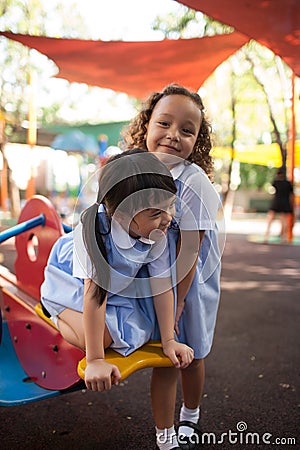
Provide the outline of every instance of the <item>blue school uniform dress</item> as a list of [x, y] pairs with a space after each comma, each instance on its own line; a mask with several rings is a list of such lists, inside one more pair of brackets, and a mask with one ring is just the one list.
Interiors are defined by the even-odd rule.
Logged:
[[[98, 216], [101, 232], [106, 246], [111, 277], [106, 309], [106, 323], [113, 341], [111, 347], [124, 356], [128, 355], [148, 341], [153, 335], [156, 324], [156, 320], [150, 288], [149, 277], [170, 277], [169, 250], [166, 236], [155, 243], [146, 239], [134, 239], [114, 220], [108, 220], [104, 206], [100, 204]], [[45, 271], [45, 278], [41, 288], [41, 302], [50, 314], [53, 321], [57, 322], [57, 316], [67, 307], [79, 312], [83, 312], [83, 290], [85, 278], [93, 278], [91, 262], [85, 249], [82, 237], [82, 226], [80, 222], [74, 231], [59, 238], [53, 247]], [[146, 266], [147, 270], [143, 270]]]
[[172, 261], [176, 256], [176, 246], [180, 230], [200, 230], [205, 231], [198, 258], [195, 275], [190, 290], [186, 296], [184, 308], [179, 323], [180, 333], [178, 337], [179, 341], [188, 345], [193, 348], [196, 359], [203, 358], [211, 351], [220, 295], [220, 274], [221, 268], [219, 243], [218, 242], [217, 215], [220, 205], [220, 198], [204, 171], [197, 165], [184, 161], [174, 167], [171, 171], [177, 187], [176, 213], [168, 232], [170, 255]]

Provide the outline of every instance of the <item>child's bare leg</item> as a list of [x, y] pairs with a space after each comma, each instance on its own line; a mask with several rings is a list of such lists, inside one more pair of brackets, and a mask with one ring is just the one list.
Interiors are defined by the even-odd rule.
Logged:
[[281, 213], [280, 220], [281, 218], [281, 239], [283, 240], [287, 240], [287, 214], [285, 213]]
[[190, 409], [194, 409], [200, 406], [203, 391], [205, 375], [205, 370], [204, 359], [196, 359], [185, 369], [181, 370], [181, 382], [183, 398], [185, 406]]
[[268, 213], [267, 218], [267, 225], [265, 235], [265, 239], [266, 243], [268, 241], [271, 227], [271, 225], [275, 217], [275, 212], [272, 210], [271, 209]]
[[151, 392], [152, 408], [157, 434], [157, 444], [160, 449], [171, 449], [178, 446], [174, 426], [174, 421], [176, 398], [178, 374], [178, 370], [174, 366], [169, 368], [154, 368], [152, 372], [151, 385]]
[[[84, 350], [85, 350], [85, 340], [83, 324], [83, 317], [82, 313], [70, 309], [66, 309], [58, 316], [58, 326], [61, 333], [65, 340], [71, 344]], [[104, 348], [108, 348], [112, 343], [112, 339], [108, 330], [105, 326], [104, 337]]]
[[[180, 442], [193, 443], [200, 443], [201, 428], [197, 425], [200, 415], [200, 405], [203, 391], [205, 372], [204, 359], [196, 359], [185, 369], [181, 370], [181, 383], [183, 398], [183, 403], [180, 412], [180, 420], [178, 434]], [[195, 428], [188, 426], [187, 422], [195, 424]], [[193, 448], [191, 445], [189, 448]]]

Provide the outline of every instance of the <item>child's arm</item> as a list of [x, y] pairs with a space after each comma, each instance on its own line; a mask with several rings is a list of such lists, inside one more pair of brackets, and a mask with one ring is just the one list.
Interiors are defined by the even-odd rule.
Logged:
[[118, 367], [114, 365], [105, 362], [104, 339], [106, 303], [105, 301], [100, 307], [93, 296], [93, 292], [95, 286], [92, 280], [86, 279], [84, 286], [84, 297], [83, 324], [85, 333], [86, 355], [86, 360], [85, 381], [87, 388], [96, 391], [101, 391], [110, 389], [112, 380], [111, 378], [113, 375], [113, 383], [117, 384], [121, 377]]
[[204, 234], [204, 231], [181, 231], [181, 233], [177, 245], [177, 256], [176, 261], [177, 279], [179, 282], [177, 285], [177, 304], [175, 322], [175, 330], [178, 335], [179, 333], [178, 323], [184, 307], [185, 298], [191, 286], [195, 273], [200, 248]]
[[[154, 303], [155, 309], [160, 331], [162, 345], [165, 355], [169, 357], [176, 368], [186, 368], [192, 361], [194, 357], [194, 353], [192, 349], [186, 345], [177, 342], [174, 337], [174, 298], [172, 288], [160, 294], [158, 288], [160, 285], [159, 280], [152, 278], [151, 281], [152, 290], [154, 293]], [[178, 358], [179, 355], [180, 361]]]

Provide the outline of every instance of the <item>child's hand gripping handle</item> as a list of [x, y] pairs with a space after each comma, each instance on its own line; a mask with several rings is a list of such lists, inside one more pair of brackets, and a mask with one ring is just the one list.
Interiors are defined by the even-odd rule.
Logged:
[[121, 378], [121, 375], [118, 367], [105, 361], [105, 359], [95, 359], [88, 362], [85, 371], [85, 382], [86, 386], [89, 390], [102, 392], [103, 391], [111, 389], [112, 384], [117, 385]]
[[172, 339], [163, 344], [163, 351], [166, 356], [168, 356], [176, 368], [184, 369], [189, 366], [189, 364], [193, 361], [194, 357], [194, 353], [193, 349], [186, 345], [176, 342], [175, 339]]

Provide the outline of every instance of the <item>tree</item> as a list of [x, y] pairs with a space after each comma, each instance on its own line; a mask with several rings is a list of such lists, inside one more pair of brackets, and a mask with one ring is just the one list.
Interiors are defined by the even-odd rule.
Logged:
[[[249, 43], [218, 67], [200, 89], [200, 93], [206, 106], [213, 128], [215, 145], [232, 147], [232, 159], [229, 163], [222, 166], [224, 182], [220, 183], [224, 190], [224, 200], [230, 187], [232, 162], [234, 158], [234, 149], [241, 145], [264, 143], [266, 139], [270, 138], [270, 142], [277, 142], [281, 152], [283, 166], [285, 162], [285, 150], [288, 137], [288, 99], [290, 95], [290, 82], [291, 70], [277, 57], [268, 49], [251, 40]], [[165, 33], [166, 37], [174, 36], [177, 29], [177, 37], [200, 37], [231, 32], [233, 29], [197, 12], [182, 8], [182, 16], [169, 15], [166, 19], [160, 18], [156, 20], [155, 26]], [[249, 167], [249, 171], [258, 170], [254, 167]], [[246, 172], [245, 166], [242, 172]], [[227, 173], [224, 174], [225, 166]]]
[[[29, 71], [37, 72], [39, 79], [44, 80], [55, 73], [55, 65], [44, 56], [16, 42], [0, 37], [0, 55], [1, 66], [5, 68], [0, 74], [0, 108], [7, 117], [6, 134], [10, 140], [20, 141], [20, 132], [22, 124], [27, 118], [28, 81]], [[63, 3], [55, 2], [48, 2], [45, 10], [45, 0], [1, 0], [0, 5], [0, 28], [18, 33], [38, 35], [51, 35], [51, 32], [63, 37], [77, 37], [86, 29], [80, 16], [76, 11], [76, 7], [64, 7]], [[41, 123], [50, 118], [61, 108], [61, 103], [57, 101], [38, 110], [38, 117]], [[39, 96], [43, 97], [47, 91], [47, 83], [42, 82], [39, 88]], [[51, 16], [55, 17], [55, 21], [51, 22]], [[70, 86], [66, 84], [66, 92]]]
[[[0, 59], [3, 69], [0, 74], [0, 115], [4, 117], [6, 123], [5, 130], [5, 138], [12, 141], [23, 142], [24, 136], [21, 132], [22, 126], [26, 123], [28, 112], [28, 79], [30, 72], [35, 71], [42, 76], [45, 65], [46, 58], [18, 43], [1, 37], [0, 42]], [[0, 0], [0, 27], [15, 32], [39, 35], [47, 34], [46, 20], [47, 14], [42, 0]], [[5, 139], [2, 139], [0, 151], [1, 149], [5, 172], [2, 172], [2, 191], [7, 190], [3, 183], [8, 184], [8, 192], [11, 215], [16, 216], [19, 210], [17, 190], [12, 178], [2, 147]], [[58, 16], [62, 18], [61, 25], [66, 24], [64, 28], [72, 30], [80, 28], [80, 17], [73, 8], [67, 10], [61, 5], [52, 6], [52, 10], [57, 12]], [[58, 110], [59, 104], [52, 104], [48, 112]], [[48, 61], [48, 67], [54, 68], [52, 63]], [[39, 68], [43, 59], [43, 69]], [[1, 205], [6, 210], [6, 205]]]
[[[249, 51], [250, 46], [244, 50], [245, 59], [250, 65], [250, 69], [255, 80], [258, 85], [262, 90], [264, 94], [268, 108], [269, 116], [273, 129], [273, 140], [278, 144], [280, 151], [282, 163], [282, 168], [286, 169], [286, 146], [288, 139], [288, 132], [287, 115], [285, 106], [285, 102], [283, 102], [283, 118], [285, 121], [284, 128], [281, 133], [278, 124], [277, 126], [275, 107], [274, 100], [274, 96], [270, 90], [270, 83], [264, 82], [264, 73], [266, 69], [261, 70], [263, 61], [260, 59], [258, 54]], [[272, 65], [273, 73], [276, 74], [276, 70], [280, 64], [277, 56], [277, 59], [274, 54], [273, 57], [274, 62]], [[280, 79], [280, 74], [277, 70], [277, 78]], [[258, 58], [261, 60], [257, 62]], [[272, 85], [272, 92], [274, 88]], [[270, 68], [268, 66], [267, 70]]]

